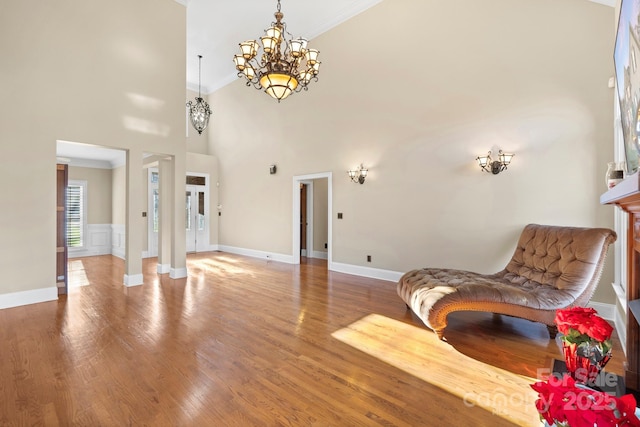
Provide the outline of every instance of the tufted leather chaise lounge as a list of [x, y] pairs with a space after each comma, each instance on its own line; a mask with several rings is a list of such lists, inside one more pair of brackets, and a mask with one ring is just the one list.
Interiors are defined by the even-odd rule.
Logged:
[[397, 287], [398, 294], [418, 317], [442, 339], [447, 322], [447, 314], [457, 311], [482, 311], [513, 316], [547, 324], [552, 339], [556, 333], [554, 322], [556, 310], [572, 306], [585, 306], [589, 301], [599, 281], [609, 245], [616, 240], [615, 231], [602, 228], [580, 228], [529, 224], [523, 230], [512, 258], [505, 269], [497, 273], [486, 275], [468, 271], [438, 268], [426, 268], [410, 271], [402, 276]]

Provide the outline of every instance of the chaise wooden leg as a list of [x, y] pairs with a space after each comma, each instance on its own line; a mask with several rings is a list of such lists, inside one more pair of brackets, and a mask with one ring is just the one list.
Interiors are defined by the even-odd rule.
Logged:
[[551, 340], [555, 339], [558, 332], [557, 326], [555, 325], [547, 325], [547, 327], [550, 337]]

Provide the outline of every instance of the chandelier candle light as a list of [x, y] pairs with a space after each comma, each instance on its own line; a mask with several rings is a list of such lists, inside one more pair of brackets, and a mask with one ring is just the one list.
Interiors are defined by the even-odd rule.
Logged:
[[189, 109], [189, 118], [192, 125], [198, 132], [200, 135], [207, 126], [211, 113], [209, 105], [201, 96], [200, 89], [200, 71], [202, 55], [198, 55], [199, 61], [199, 75], [198, 96], [195, 100], [195, 103], [191, 101], [187, 102], [187, 106]]
[[234, 55], [234, 62], [240, 78], [246, 78], [248, 86], [252, 85], [257, 89], [262, 89], [279, 102], [287, 97], [295, 91], [308, 90], [308, 86], [312, 80], [318, 81], [317, 76], [319, 72], [318, 50], [307, 48], [307, 40], [301, 37], [295, 39], [287, 32], [281, 9], [280, 0], [277, 1], [277, 11], [274, 15], [276, 20], [260, 39], [262, 48], [262, 54], [257, 53], [260, 46], [257, 40], [250, 40], [240, 43], [241, 54]]

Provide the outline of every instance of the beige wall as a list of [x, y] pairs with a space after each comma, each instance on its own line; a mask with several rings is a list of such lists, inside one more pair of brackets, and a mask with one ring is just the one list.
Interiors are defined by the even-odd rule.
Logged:
[[[1, 228], [0, 235], [4, 249], [0, 254], [0, 268], [3, 272], [0, 294], [55, 288], [55, 189], [56, 139], [126, 149], [136, 161], [132, 167], [140, 169], [144, 150], [175, 155], [176, 172], [184, 175], [185, 141], [184, 102], [185, 93], [186, 15], [185, 7], [171, 0], [57, 1], [21, 0], [3, 3], [0, 19], [0, 51], [2, 55], [0, 91], [5, 102], [0, 106], [0, 143], [4, 154], [16, 160], [5, 164], [0, 171], [0, 181], [20, 184], [0, 186], [0, 198], [4, 200], [21, 200], [20, 209], [4, 210], [0, 215]], [[140, 236], [141, 221], [133, 214], [139, 211], [140, 183], [129, 182], [127, 226], [132, 230], [131, 236]], [[141, 274], [141, 259], [128, 259], [124, 269], [130, 273]], [[127, 245], [132, 254], [140, 253], [140, 237], [134, 237]], [[178, 234], [176, 260], [185, 251]], [[149, 11], [153, 11], [153, 19], [149, 19]], [[114, 222], [123, 220], [113, 217]]]
[[81, 180], [87, 182], [87, 224], [112, 224], [112, 173], [111, 169], [79, 167], [69, 166], [68, 171], [69, 180]]
[[[220, 199], [224, 209], [220, 232], [220, 244], [292, 255], [292, 176], [333, 171], [333, 261], [396, 271], [426, 266], [454, 267], [484, 272], [501, 270], [511, 256], [521, 229], [528, 223], [613, 227], [612, 207], [599, 206], [599, 195], [605, 191], [604, 174], [612, 155], [612, 91], [606, 84], [612, 74], [613, 8], [582, 0], [469, 0], [435, 1], [396, 0], [383, 2], [310, 42], [321, 51], [321, 79], [306, 92], [296, 94], [280, 103], [238, 81], [210, 95], [212, 105], [225, 105], [213, 115], [209, 151], [220, 160]], [[508, 171], [496, 176], [480, 172], [474, 157], [499, 148], [517, 154]], [[613, 303], [611, 260], [594, 299]], [[351, 184], [346, 171], [362, 162], [370, 169], [365, 185]], [[270, 163], [278, 163], [278, 175], [264, 176]], [[336, 219], [336, 212], [344, 212], [344, 219]], [[372, 255], [372, 263], [366, 263], [366, 254]]]
[[122, 166], [112, 169], [112, 223], [122, 225], [126, 223], [126, 166]]

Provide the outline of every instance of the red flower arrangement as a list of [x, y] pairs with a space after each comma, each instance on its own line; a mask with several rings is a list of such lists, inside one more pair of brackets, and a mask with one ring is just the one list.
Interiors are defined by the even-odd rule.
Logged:
[[573, 377], [583, 383], [593, 383], [599, 373], [611, 357], [611, 351], [612, 345], [610, 340], [613, 329], [609, 323], [598, 315], [595, 309], [582, 307], [572, 307], [556, 312], [555, 322], [559, 331], [562, 335], [563, 351], [567, 368]]
[[578, 427], [615, 427], [619, 426], [640, 427], [640, 421], [635, 414], [636, 406], [636, 399], [630, 394], [617, 398], [606, 393], [597, 391], [584, 387], [579, 387], [570, 376], [565, 375], [561, 378], [551, 376], [547, 381], [534, 383], [530, 386], [538, 393], [538, 398], [535, 403], [541, 418], [551, 425]]
[[581, 342], [588, 341], [606, 342], [610, 339], [613, 329], [609, 323], [598, 315], [596, 310], [592, 308], [580, 307], [573, 307], [556, 312], [555, 322], [559, 331], [566, 337], [571, 336], [578, 338]]

